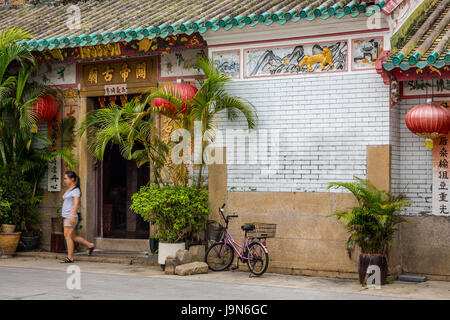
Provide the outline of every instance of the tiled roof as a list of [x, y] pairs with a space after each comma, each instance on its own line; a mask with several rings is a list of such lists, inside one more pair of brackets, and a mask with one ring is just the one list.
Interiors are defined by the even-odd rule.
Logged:
[[375, 5], [359, 0], [115, 0], [95, 1], [91, 0], [76, 3], [81, 13], [82, 30], [70, 30], [67, 25], [71, 14], [67, 12], [71, 4], [49, 4], [9, 6], [0, 6], [0, 29], [6, 29], [15, 26], [31, 32], [34, 38], [26, 43], [30, 50], [38, 50], [82, 46], [113, 42], [139, 40], [145, 38], [166, 37], [171, 34], [185, 33], [189, 35], [195, 32], [203, 33], [209, 30], [240, 28], [262, 24], [269, 26], [274, 23], [284, 24], [288, 21], [327, 19], [331, 17], [341, 18], [347, 15], [354, 17], [363, 14], [369, 16], [381, 10], [387, 2], [377, 0]]
[[[428, 66], [440, 68], [450, 64], [450, 48], [449, 44], [450, 28], [450, 0], [427, 0], [424, 5], [428, 4], [433, 5], [427, 9], [425, 5], [417, 13], [412, 15], [405, 23], [405, 26], [410, 26], [398, 47], [394, 49], [392, 53], [383, 64], [383, 68], [389, 71], [397, 67], [403, 70], [407, 70], [412, 67], [416, 67], [422, 69]], [[415, 19], [417, 23], [412, 23]]]

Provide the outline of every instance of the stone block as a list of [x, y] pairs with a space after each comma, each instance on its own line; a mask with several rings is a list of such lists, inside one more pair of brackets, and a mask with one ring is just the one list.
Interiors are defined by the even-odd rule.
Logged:
[[167, 274], [171, 275], [175, 274], [175, 269], [179, 264], [178, 260], [174, 257], [168, 256], [165, 261], [165, 266], [164, 270], [165, 274]]
[[176, 252], [176, 258], [178, 262], [180, 265], [185, 264], [191, 263], [193, 261], [191, 253], [187, 250], [181, 250], [181, 249]]
[[197, 261], [201, 261], [201, 262], [205, 261], [205, 246], [203, 245], [194, 245], [189, 248], [189, 253], [191, 254], [193, 263], [194, 262]]
[[199, 274], [208, 273], [208, 265], [204, 262], [194, 262], [190, 263], [176, 266], [175, 270], [175, 274], [182, 276], [189, 275]]

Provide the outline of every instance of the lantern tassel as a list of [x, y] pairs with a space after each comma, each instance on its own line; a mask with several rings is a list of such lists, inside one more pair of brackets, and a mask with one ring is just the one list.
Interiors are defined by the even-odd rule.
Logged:
[[433, 140], [431, 139], [425, 139], [425, 148], [427, 148], [432, 149], [433, 147]]

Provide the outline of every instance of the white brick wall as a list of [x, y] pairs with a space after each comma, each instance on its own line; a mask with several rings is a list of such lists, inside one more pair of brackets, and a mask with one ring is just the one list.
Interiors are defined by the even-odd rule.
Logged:
[[432, 150], [424, 148], [424, 140], [410, 132], [406, 125], [404, 120], [407, 112], [414, 106], [426, 102], [425, 98], [421, 99], [403, 99], [391, 110], [391, 114], [395, 115], [393, 118], [393, 127], [397, 128], [396, 140], [392, 148], [391, 183], [392, 191], [397, 193], [402, 192], [411, 202], [411, 206], [405, 209], [404, 213], [408, 215], [424, 215], [431, 214], [432, 206]]
[[[235, 191], [306, 192], [323, 192], [329, 181], [352, 181], [354, 175], [365, 178], [366, 174], [366, 145], [389, 144], [390, 123], [389, 98], [389, 89], [375, 71], [369, 72], [354, 72], [319, 75], [305, 75], [289, 78], [279, 77], [265, 80], [235, 81], [229, 84], [227, 88], [230, 94], [246, 99], [255, 106], [258, 116], [258, 130], [280, 129], [280, 158], [278, 170], [270, 174], [261, 172], [269, 167], [269, 162], [233, 164], [228, 163], [228, 189]], [[245, 128], [245, 122], [221, 122], [220, 128]], [[227, 145], [228, 153], [231, 148]]]

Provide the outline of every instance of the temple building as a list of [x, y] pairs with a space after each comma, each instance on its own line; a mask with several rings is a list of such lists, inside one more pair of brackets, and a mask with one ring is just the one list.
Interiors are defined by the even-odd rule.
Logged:
[[[216, 150], [224, 149], [226, 163], [209, 165], [208, 172], [211, 211], [215, 213], [220, 205], [226, 201], [228, 211], [240, 215], [232, 224], [232, 231], [239, 235], [242, 222], [259, 221], [277, 224], [277, 236], [267, 241], [271, 256], [269, 272], [357, 278], [354, 260], [349, 259], [345, 246], [348, 236], [340, 221], [327, 215], [355, 204], [354, 196], [340, 189], [326, 190], [328, 183], [336, 181], [353, 181], [354, 177], [368, 178], [377, 188], [403, 194], [412, 202], [402, 213], [411, 223], [401, 224], [388, 259], [390, 268], [427, 276], [431, 279], [450, 280], [450, 196], [447, 186], [446, 146], [450, 151], [450, 136], [439, 137], [427, 136], [418, 124], [407, 124], [407, 114], [413, 107], [433, 103], [448, 107], [450, 96], [449, 0], [235, 0], [165, 1], [151, 0], [57, 1], [8, 1], [0, 6], [0, 29], [19, 27], [32, 33], [32, 38], [23, 43], [37, 57], [39, 68], [33, 80], [60, 88], [64, 96], [63, 116], [80, 120], [90, 111], [113, 102], [121, 104], [146, 92], [153, 92], [166, 83], [194, 83], [200, 72], [191, 66], [201, 56], [209, 56], [221, 71], [232, 78], [226, 89], [230, 93], [249, 101], [255, 108], [258, 118], [257, 128], [247, 136], [226, 136]], [[97, 161], [87, 152], [85, 135], [76, 145], [83, 193], [82, 202], [83, 228], [79, 231], [100, 248], [108, 249], [148, 251], [149, 225], [129, 210], [130, 196], [149, 180], [149, 173], [121, 157], [118, 148], [107, 149], [104, 162]], [[49, 173], [41, 184], [46, 190], [41, 212], [56, 216], [55, 204], [61, 201], [64, 164], [54, 164], [56, 175]], [[259, 135], [270, 135], [268, 146], [255, 145], [271, 152], [262, 157], [235, 158], [234, 152]], [[225, 116], [219, 126], [221, 132], [241, 132], [242, 123], [226, 121]], [[50, 217], [44, 217], [42, 247], [50, 249]], [[172, 129], [170, 121], [163, 121], [160, 126], [169, 135]], [[42, 123], [40, 130], [47, 131], [47, 123]]]

